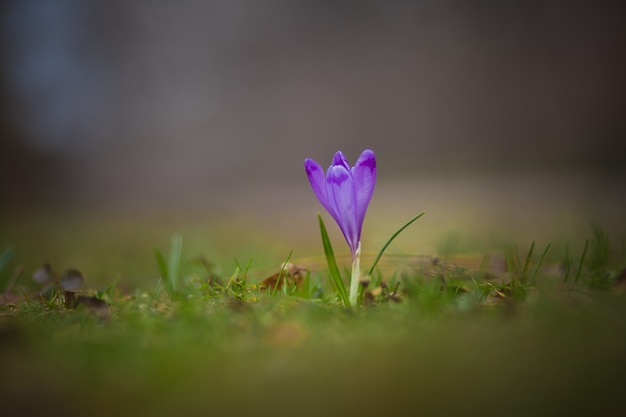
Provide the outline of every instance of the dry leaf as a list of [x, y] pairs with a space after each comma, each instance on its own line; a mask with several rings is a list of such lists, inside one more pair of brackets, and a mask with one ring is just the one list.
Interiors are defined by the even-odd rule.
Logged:
[[93, 296], [81, 296], [83, 295], [76, 296], [73, 291], [64, 291], [65, 303], [66, 308], [74, 309], [81, 308], [81, 307], [94, 314], [100, 319], [103, 320], [110, 318], [110, 305], [105, 301]]
[[289, 287], [295, 286], [300, 289], [304, 281], [304, 273], [306, 270], [304, 267], [288, 263], [280, 271], [267, 277], [261, 281], [258, 286], [259, 289], [268, 289], [272, 291], [281, 289], [286, 281]]

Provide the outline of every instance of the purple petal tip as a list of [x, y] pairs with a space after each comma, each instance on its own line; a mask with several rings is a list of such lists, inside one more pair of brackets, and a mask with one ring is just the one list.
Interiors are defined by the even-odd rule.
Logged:
[[328, 173], [327, 177], [327, 181], [330, 183], [340, 184], [350, 179], [351, 175], [347, 169], [341, 165], [335, 165], [330, 167]]
[[336, 152], [333, 158], [332, 163], [333, 166], [342, 166], [348, 170], [350, 169], [350, 166], [344, 154], [340, 151], [339, 151], [337, 152]]

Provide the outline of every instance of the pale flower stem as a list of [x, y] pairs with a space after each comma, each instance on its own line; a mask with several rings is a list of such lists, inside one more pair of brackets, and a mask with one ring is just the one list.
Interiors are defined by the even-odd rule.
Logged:
[[350, 287], [349, 298], [350, 306], [354, 309], [358, 308], [357, 307], [358, 288], [360, 283], [360, 259], [361, 247], [359, 242], [357, 249], [353, 257], [352, 264], [352, 270]]

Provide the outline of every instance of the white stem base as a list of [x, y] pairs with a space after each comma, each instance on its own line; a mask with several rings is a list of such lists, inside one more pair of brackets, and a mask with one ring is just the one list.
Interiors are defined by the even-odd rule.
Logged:
[[361, 246], [359, 241], [357, 249], [353, 257], [352, 264], [352, 270], [349, 295], [349, 300], [351, 308], [356, 309], [357, 307], [358, 290], [360, 283], [360, 260]]

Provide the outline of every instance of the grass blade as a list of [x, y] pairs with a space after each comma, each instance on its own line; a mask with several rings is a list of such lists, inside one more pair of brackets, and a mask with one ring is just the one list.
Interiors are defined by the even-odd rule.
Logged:
[[288, 278], [289, 273], [285, 271], [294, 251], [291, 249], [286, 259], [283, 263], [281, 269], [278, 274], [274, 287], [270, 289], [270, 295], [276, 295], [278, 288], [281, 287], [281, 279], [282, 281], [282, 289], [286, 289], [288, 285], [288, 281], [287, 276]]
[[0, 272], [4, 269], [13, 255], [14, 251], [14, 247], [8, 247], [8, 248], [4, 250], [0, 256]]
[[425, 214], [425, 210], [411, 219], [396, 231], [385, 244], [379, 252], [374, 261], [367, 274], [367, 276], [371, 276], [375, 268], [381, 257], [386, 249], [395, 238], [405, 229], [414, 222]]
[[341, 299], [346, 307], [350, 309], [350, 304], [348, 295], [335, 259], [334, 252], [321, 215], [318, 212], [318, 217], [322, 241], [325, 255], [331, 277], [334, 285], [338, 292]]
[[301, 295], [302, 293], [303, 298], [307, 299], [307, 300], [311, 298], [310, 289], [310, 270], [307, 270], [301, 290]]
[[569, 275], [572, 261], [570, 253], [570, 248], [569, 243], [566, 243], [565, 250], [565, 255], [564, 266], [565, 268], [563, 280], [565, 282], [567, 282]]
[[154, 252], [155, 256], [161, 279], [167, 279], [168, 270], [167, 265], [167, 263], [162, 253], [156, 248], [155, 247]]
[[170, 250], [169, 261], [167, 265], [167, 283], [168, 289], [171, 293], [175, 293], [177, 289], [179, 271], [182, 249], [182, 237], [179, 235], [174, 235], [171, 239], [171, 245]]
[[529, 262], [532, 256], [532, 254], [534, 250], [535, 245], [535, 241], [533, 240], [526, 258], [522, 273], [522, 280], [526, 282], [526, 273], [528, 268]]
[[577, 282], [581, 273], [583, 265], [584, 260], [587, 252], [589, 242], [588, 239], [585, 242], [585, 244], [581, 257], [578, 267], [578, 269], [575, 277], [574, 282]]
[[595, 224], [592, 224], [592, 228], [594, 237], [594, 243], [591, 248], [592, 249], [591, 254], [590, 265], [592, 270], [597, 271], [605, 267], [608, 261], [609, 257], [609, 238], [599, 225]]
[[246, 284], [247, 280], [247, 275], [250, 268], [254, 259], [254, 257], [250, 257], [243, 270], [243, 274], [242, 281], [244, 285]]
[[538, 262], [534, 269], [531, 281], [534, 281], [535, 278], [542, 263], [545, 256], [549, 250], [551, 246], [551, 243], [548, 243], [544, 251], [540, 257]]
[[510, 273], [515, 273], [517, 268], [518, 260], [518, 252], [517, 248], [513, 245], [508, 244], [504, 249], [505, 253], [506, 271]]
[[[8, 264], [14, 253], [14, 247], [9, 247], [0, 254], [0, 289], [8, 291], [12, 285], [12, 283], [8, 282], [3, 286], [1, 281], [5, 280], [4, 279], [2, 273], [4, 269]], [[6, 280], [11, 281], [10, 278]], [[15, 280], [18, 277], [16, 276]]]
[[247, 274], [251, 265], [253, 261], [254, 257], [250, 257], [244, 268], [241, 268], [241, 266], [237, 258], [233, 257], [236, 267], [238, 267], [241, 272], [242, 275], [241, 280], [244, 285], [247, 283]]

